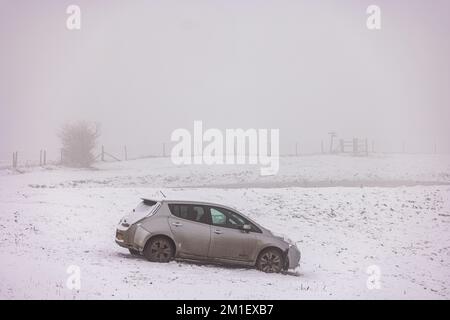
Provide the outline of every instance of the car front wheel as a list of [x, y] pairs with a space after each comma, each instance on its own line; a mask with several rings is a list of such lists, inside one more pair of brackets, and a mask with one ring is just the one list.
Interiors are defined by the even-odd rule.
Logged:
[[259, 255], [259, 256], [257, 260], [256, 267], [260, 270], [264, 272], [271, 273], [277, 273], [281, 271], [283, 267], [284, 260], [280, 250], [274, 249], [275, 248], [270, 248], [265, 250]]

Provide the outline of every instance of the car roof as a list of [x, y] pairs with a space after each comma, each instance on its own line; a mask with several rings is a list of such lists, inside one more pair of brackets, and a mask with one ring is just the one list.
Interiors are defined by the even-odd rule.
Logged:
[[203, 201], [185, 200], [179, 199], [157, 198], [140, 198], [145, 202], [149, 202], [153, 205], [159, 202], [160, 203], [166, 203], [170, 204], [175, 203], [190, 204], [205, 205], [218, 207], [227, 209], [234, 212], [237, 212], [242, 215], [251, 222], [255, 224], [258, 227], [265, 230], [268, 230], [255, 221], [244, 214], [243, 215], [240, 211], [235, 208], [221, 204], [210, 202]]
[[212, 202], [201, 201], [191, 200], [178, 199], [158, 198], [141, 198], [143, 201], [148, 202], [153, 202], [155, 203], [160, 202], [173, 203], [194, 204], [203, 205], [216, 206], [226, 208], [233, 210], [237, 210], [233, 208], [225, 205]]

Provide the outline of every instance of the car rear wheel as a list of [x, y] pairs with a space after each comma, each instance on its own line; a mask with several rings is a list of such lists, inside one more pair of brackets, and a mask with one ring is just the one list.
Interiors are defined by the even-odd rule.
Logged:
[[169, 262], [173, 258], [174, 254], [174, 249], [172, 244], [168, 238], [162, 237], [157, 237], [149, 240], [149, 241], [145, 247], [143, 253], [146, 259], [152, 262], [164, 262], [162, 263]]
[[274, 248], [271, 248], [264, 250], [259, 256], [257, 260], [256, 267], [260, 270], [264, 272], [271, 273], [277, 273], [281, 271], [283, 267], [284, 261], [283, 262], [283, 257], [280, 251]]

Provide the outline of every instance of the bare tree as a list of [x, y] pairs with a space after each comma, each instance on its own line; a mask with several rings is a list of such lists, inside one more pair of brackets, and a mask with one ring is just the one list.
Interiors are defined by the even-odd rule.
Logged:
[[90, 167], [95, 159], [93, 153], [97, 140], [100, 135], [100, 126], [96, 123], [94, 124], [83, 121], [75, 123], [68, 123], [63, 126], [59, 134], [62, 144], [62, 163], [69, 166], [76, 167]]

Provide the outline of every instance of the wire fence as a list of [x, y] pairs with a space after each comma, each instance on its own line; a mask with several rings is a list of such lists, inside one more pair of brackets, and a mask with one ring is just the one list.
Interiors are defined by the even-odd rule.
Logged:
[[[334, 139], [329, 140], [323, 139], [313, 143], [309, 143], [298, 141], [285, 144], [280, 147], [279, 155], [285, 157], [316, 155], [324, 154], [362, 156], [368, 156], [376, 154], [432, 154], [447, 153], [450, 151], [438, 147], [437, 142], [420, 145], [408, 144], [404, 140], [396, 143], [372, 140], [365, 138], [351, 138], [349, 139]], [[127, 161], [147, 158], [166, 157], [170, 157], [172, 148], [177, 143], [173, 142], [150, 143], [144, 148], [131, 147], [127, 145], [118, 146], [108, 145], [100, 145], [94, 151], [95, 162], [108, 162]], [[47, 149], [43, 148], [32, 152], [28, 150], [21, 150], [11, 151], [9, 159], [4, 156], [0, 160], [0, 169], [44, 166], [55, 165], [61, 165], [64, 159], [64, 155], [61, 149]], [[246, 154], [248, 157], [249, 149], [247, 145]], [[310, 145], [316, 146], [315, 148]]]

